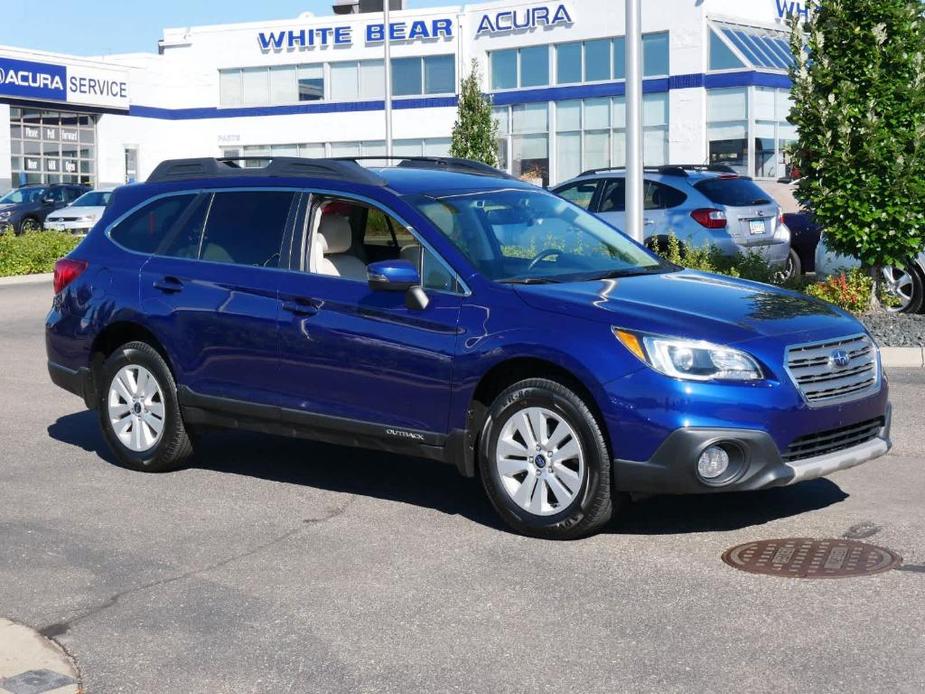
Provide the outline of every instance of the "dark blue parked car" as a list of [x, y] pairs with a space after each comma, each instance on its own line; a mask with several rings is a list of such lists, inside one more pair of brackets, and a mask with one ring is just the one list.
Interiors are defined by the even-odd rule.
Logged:
[[264, 168], [243, 169], [223, 160], [182, 160], [162, 163], [146, 183], [118, 188], [100, 223], [56, 269], [54, 304], [46, 322], [50, 378], [97, 410], [107, 440], [122, 464], [143, 471], [161, 471], [181, 464], [192, 453], [191, 435], [202, 427], [236, 427], [411, 454], [454, 464], [464, 476], [479, 476], [500, 516], [522, 533], [551, 538], [575, 538], [600, 528], [630, 493], [697, 493], [761, 489], [816, 478], [881, 456], [889, 450], [890, 404], [876, 344], [857, 321], [836, 308], [785, 290], [672, 267], [595, 216], [562, 199], [470, 161], [408, 158], [393, 166], [365, 167], [347, 160], [276, 159]]

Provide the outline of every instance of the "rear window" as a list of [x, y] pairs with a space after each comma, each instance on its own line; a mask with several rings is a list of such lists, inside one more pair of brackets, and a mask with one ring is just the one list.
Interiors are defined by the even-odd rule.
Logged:
[[770, 204], [772, 202], [768, 194], [751, 180], [743, 178], [724, 178], [718, 177], [698, 182], [694, 187], [715, 204], [733, 207], [739, 207]]
[[166, 197], [155, 200], [134, 212], [116, 225], [110, 233], [111, 238], [120, 245], [133, 251], [151, 254], [157, 248], [167, 232], [177, 221], [183, 212], [195, 198], [196, 194], [185, 194]]

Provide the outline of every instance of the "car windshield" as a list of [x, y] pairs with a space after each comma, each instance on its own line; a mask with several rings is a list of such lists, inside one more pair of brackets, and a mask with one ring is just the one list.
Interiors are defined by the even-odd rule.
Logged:
[[0, 198], [0, 204], [15, 204], [40, 202], [45, 195], [47, 190], [46, 188], [22, 188], [12, 190]]
[[108, 205], [112, 194], [110, 191], [91, 191], [81, 196], [71, 204], [75, 207], [104, 207]]
[[766, 205], [772, 203], [767, 194], [751, 180], [746, 178], [719, 176], [695, 184], [695, 188], [715, 204], [733, 207], [740, 207], [758, 205]]
[[447, 236], [460, 251], [488, 278], [499, 282], [529, 283], [578, 281], [671, 271], [674, 267], [641, 248], [611, 226], [577, 206], [557, 196], [540, 190], [509, 189], [441, 196], [415, 196], [409, 200]]

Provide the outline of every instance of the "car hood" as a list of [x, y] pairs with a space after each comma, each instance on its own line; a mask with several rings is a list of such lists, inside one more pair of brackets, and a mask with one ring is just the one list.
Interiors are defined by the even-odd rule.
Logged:
[[80, 207], [65, 207], [49, 215], [46, 219], [59, 219], [69, 217], [79, 217], [91, 215], [98, 219], [106, 208], [98, 206], [82, 206]]
[[626, 329], [732, 344], [763, 337], [806, 333], [808, 341], [863, 332], [864, 328], [850, 315], [831, 305], [797, 293], [753, 282], [691, 271], [656, 274], [608, 280], [557, 284], [516, 286], [516, 291], [527, 304], [539, 309], [604, 322]]

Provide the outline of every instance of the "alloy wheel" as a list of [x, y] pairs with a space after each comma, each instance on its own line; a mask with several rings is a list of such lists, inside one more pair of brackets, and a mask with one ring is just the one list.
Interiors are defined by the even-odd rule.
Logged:
[[151, 372], [139, 365], [130, 364], [120, 369], [112, 380], [107, 399], [109, 419], [113, 431], [121, 443], [130, 450], [137, 453], [150, 450], [160, 441], [164, 428], [165, 408], [163, 394], [160, 386]]
[[892, 267], [887, 267], [882, 270], [885, 285], [888, 292], [893, 295], [900, 301], [900, 305], [896, 306], [890, 307], [890, 312], [903, 312], [910, 306], [914, 299], [914, 294], [915, 288], [912, 276], [908, 270], [902, 268]]
[[583, 451], [575, 430], [563, 417], [548, 409], [540, 407], [530, 407], [515, 412], [502, 427], [495, 453], [495, 464], [504, 489], [517, 506], [536, 516], [550, 516], [565, 510], [580, 493], [586, 472]]

